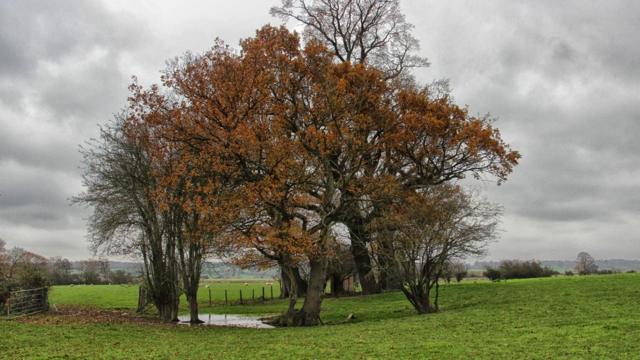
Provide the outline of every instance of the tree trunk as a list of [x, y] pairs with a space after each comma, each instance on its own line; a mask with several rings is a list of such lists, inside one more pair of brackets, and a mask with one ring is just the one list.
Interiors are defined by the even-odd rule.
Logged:
[[343, 282], [344, 282], [343, 276], [340, 274], [333, 274], [330, 276], [331, 284], [331, 295], [334, 296], [341, 296], [347, 294], [347, 291], [345, 290]]
[[[302, 278], [298, 267], [292, 267], [284, 265], [280, 265], [282, 290], [281, 297], [288, 298], [290, 294], [291, 289], [295, 287], [297, 292], [296, 297], [305, 297], [308, 285], [306, 280]], [[291, 277], [292, 275], [295, 282], [295, 286], [292, 286], [292, 281]], [[291, 275], [288, 275], [286, 271], [291, 270]]]
[[402, 292], [403, 292], [418, 314], [424, 314], [436, 312], [436, 309], [431, 305], [430, 298], [430, 290], [428, 286], [426, 288], [422, 288], [419, 286], [414, 285], [410, 286], [405, 286], [401, 287]]
[[313, 326], [321, 324], [320, 313], [323, 293], [326, 280], [326, 275], [327, 263], [326, 259], [318, 259], [310, 261], [310, 277], [306, 296], [302, 308], [298, 311], [293, 310], [290, 305], [289, 310], [280, 325], [293, 326]]
[[155, 304], [158, 309], [161, 320], [167, 322], [178, 322], [178, 305], [174, 302], [168, 302], [170, 303]]
[[360, 283], [364, 294], [380, 293], [380, 287], [376, 280], [371, 262], [371, 258], [366, 243], [369, 239], [369, 233], [363, 229], [362, 225], [356, 224], [351, 224], [350, 231], [351, 245], [350, 249], [356, 266]]
[[[402, 275], [398, 275], [403, 272], [398, 268], [398, 265], [394, 259], [386, 255], [379, 256], [377, 260], [380, 268], [380, 273], [379, 286], [381, 290], [402, 290], [403, 284]], [[389, 244], [384, 241], [380, 241], [379, 244], [381, 248], [381, 254], [393, 254], [393, 250]]]
[[187, 296], [188, 304], [189, 302], [190, 314], [190, 323], [192, 324], [196, 324], [203, 323], [203, 321], [199, 319], [199, 310], [198, 306], [197, 295], [195, 297], [193, 296]]
[[318, 325], [321, 321], [320, 316], [322, 297], [324, 290], [324, 286], [326, 279], [326, 266], [327, 268], [326, 260], [315, 260], [310, 262], [310, 273], [309, 284], [303, 306], [301, 312], [303, 315], [303, 326], [309, 326]]

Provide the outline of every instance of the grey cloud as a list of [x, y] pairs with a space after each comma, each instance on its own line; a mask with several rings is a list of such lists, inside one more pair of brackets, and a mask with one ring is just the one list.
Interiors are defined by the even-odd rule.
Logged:
[[500, 187], [484, 185], [489, 198], [506, 206], [503, 240], [491, 246], [491, 256], [528, 253], [535, 248], [534, 257], [571, 257], [582, 248], [598, 248], [603, 257], [623, 254], [627, 257], [640, 257], [640, 245], [636, 232], [640, 216], [640, 181], [638, 175], [640, 164], [640, 109], [640, 47], [635, 45], [640, 29], [640, 4], [629, 2], [610, 2], [546, 1], [524, 2], [500, 1], [489, 2], [425, 3], [415, 1], [407, 3], [409, 20], [414, 22], [425, 53], [431, 59], [432, 67], [418, 72], [419, 78], [450, 77], [456, 99], [479, 113], [491, 112], [499, 118], [495, 125], [502, 130], [503, 137], [525, 156], [507, 183]]
[[[635, 233], [640, 224], [640, 105], [640, 47], [636, 45], [640, 32], [640, 3], [628, 1], [562, 1], [544, 0], [524, 2], [505, 0], [482, 2], [474, 0], [454, 2], [403, 0], [401, 4], [421, 43], [422, 52], [433, 65], [415, 72], [419, 80], [427, 82], [440, 77], [450, 78], [456, 102], [469, 105], [472, 112], [493, 114], [504, 138], [523, 154], [522, 162], [503, 186], [480, 183], [489, 198], [505, 206], [502, 239], [490, 247], [490, 257], [573, 258], [579, 250], [588, 250], [597, 258], [614, 257], [640, 258], [640, 241]], [[79, 190], [77, 145], [97, 133], [96, 123], [103, 123], [124, 104], [130, 74], [138, 74], [144, 84], [156, 81], [164, 60], [188, 50], [198, 52], [207, 49], [217, 35], [232, 45], [266, 22], [279, 23], [268, 15], [267, 1], [246, 1], [222, 4], [157, 2], [151, 7], [138, 3], [0, 1], [0, 194], [0, 236], [12, 245], [33, 246], [33, 250], [52, 255], [87, 256], [84, 221], [87, 209], [69, 208], [66, 199]]]

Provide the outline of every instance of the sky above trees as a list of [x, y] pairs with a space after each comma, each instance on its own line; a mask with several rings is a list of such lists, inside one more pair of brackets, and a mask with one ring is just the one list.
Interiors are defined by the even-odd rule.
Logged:
[[[473, 112], [493, 114], [504, 138], [524, 156], [508, 181], [497, 189], [493, 180], [479, 185], [491, 200], [504, 205], [501, 239], [489, 246], [489, 259], [515, 258], [570, 259], [584, 249], [597, 258], [640, 258], [640, 240], [636, 234], [640, 224], [640, 143], [635, 138], [640, 131], [640, 48], [636, 47], [640, 6], [630, 1], [561, 2], [541, 1], [517, 4], [508, 0], [482, 4], [475, 1], [445, 2], [406, 0], [401, 3], [408, 21], [415, 25], [414, 34], [421, 44], [420, 54], [428, 58], [432, 66], [414, 72], [421, 82], [448, 77], [457, 103], [468, 104]], [[279, 2], [238, 0], [233, 2], [198, 3], [184, 2], [56, 2], [8, 1], [0, 3], [0, 108], [0, 235], [11, 246], [20, 246], [48, 256], [59, 255], [77, 259], [89, 256], [85, 220], [90, 210], [69, 206], [68, 198], [81, 192], [78, 145], [98, 134], [98, 126], [124, 107], [131, 75], [137, 75], [142, 85], [156, 81], [167, 60], [190, 49], [195, 53], [209, 49], [216, 36], [235, 46], [240, 38], [251, 36], [265, 23], [280, 24], [280, 20], [269, 16], [269, 8]]]

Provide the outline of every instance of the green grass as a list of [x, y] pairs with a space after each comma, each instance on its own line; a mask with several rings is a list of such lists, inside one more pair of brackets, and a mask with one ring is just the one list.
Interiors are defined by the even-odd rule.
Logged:
[[[54, 286], [50, 292], [50, 304], [61, 305], [69, 304], [103, 308], [108, 309], [126, 309], [135, 308], [137, 304], [138, 285], [76, 285], [72, 286]], [[210, 289], [213, 303], [220, 305], [224, 304], [225, 298], [225, 289], [227, 293], [227, 300], [232, 303], [239, 301], [241, 290], [244, 300], [251, 300], [254, 293], [256, 299], [262, 296], [262, 288], [264, 288], [266, 298], [270, 299], [272, 287], [274, 299], [280, 296], [280, 288], [277, 282], [262, 280], [242, 281], [208, 281], [202, 284], [198, 293], [199, 303], [208, 305]], [[186, 303], [184, 296], [181, 303]]]
[[[415, 314], [401, 294], [395, 293], [353, 298], [327, 299], [323, 302], [323, 320], [336, 323], [353, 312], [358, 320], [354, 323], [322, 326], [314, 328], [288, 328], [265, 330], [205, 327], [105, 324], [27, 324], [14, 321], [0, 321], [0, 358], [103, 358], [159, 359], [180, 358], [453, 358], [522, 359], [573, 358], [631, 359], [640, 357], [640, 274], [622, 274], [617, 275], [517, 280], [499, 283], [470, 282], [442, 287], [441, 313], [420, 316]], [[79, 302], [112, 308], [135, 303], [135, 292], [128, 287], [88, 287], [56, 288], [52, 291], [52, 302], [64, 303]], [[246, 306], [225, 306], [203, 307], [202, 312], [254, 313], [263, 314], [279, 312], [285, 307], [284, 302]]]

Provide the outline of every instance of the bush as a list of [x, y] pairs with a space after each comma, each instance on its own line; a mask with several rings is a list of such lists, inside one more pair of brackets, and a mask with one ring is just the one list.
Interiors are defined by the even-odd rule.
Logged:
[[486, 277], [492, 281], [497, 281], [501, 279], [502, 277], [500, 270], [491, 267], [487, 267], [483, 274]]
[[636, 273], [636, 270], [630, 269], [632, 270], [628, 270], [627, 273]]
[[110, 275], [111, 283], [114, 284], [128, 284], [134, 282], [134, 280], [132, 276], [128, 273], [123, 270], [116, 270], [118, 271], [111, 272]]
[[573, 276], [574, 274], [571, 270], [567, 270], [566, 272], [565, 270], [565, 275], [568, 276]]
[[610, 269], [602, 269], [597, 271], [596, 274], [603, 275], [607, 275], [614, 274], [618, 273], [618, 271]]
[[504, 279], [517, 279], [526, 278], [549, 277], [559, 273], [548, 267], [544, 267], [537, 261], [532, 260], [530, 261], [508, 260], [503, 260], [500, 264], [499, 269]]

